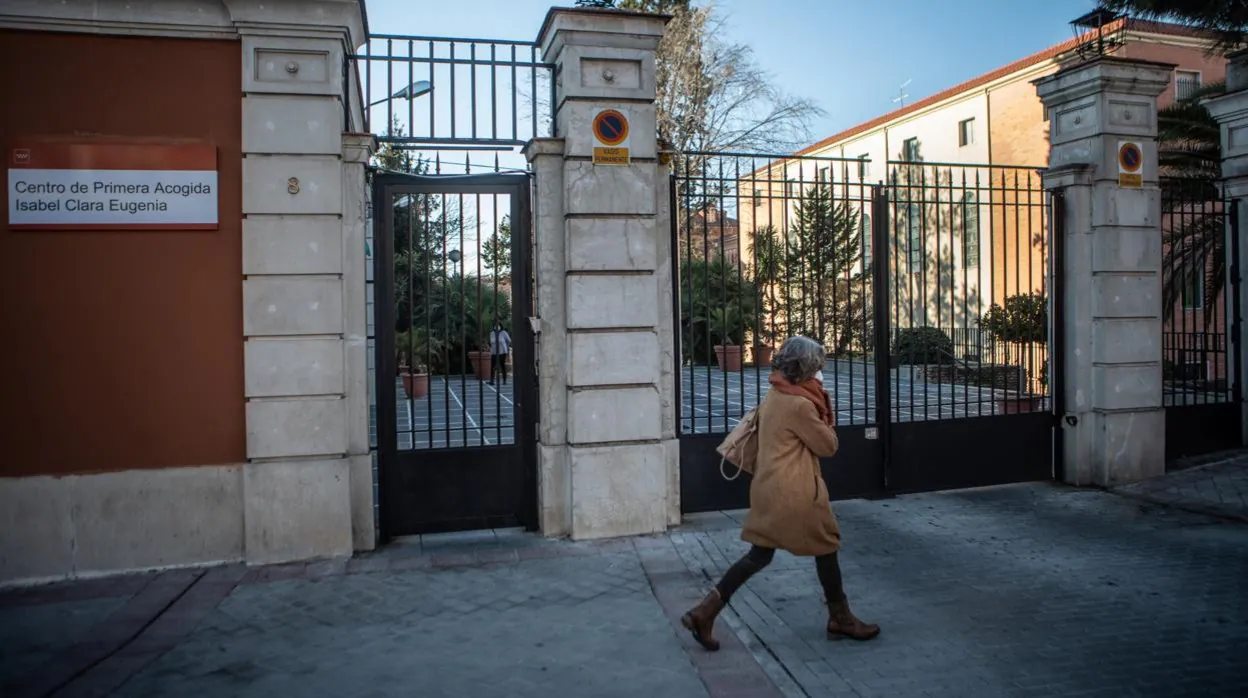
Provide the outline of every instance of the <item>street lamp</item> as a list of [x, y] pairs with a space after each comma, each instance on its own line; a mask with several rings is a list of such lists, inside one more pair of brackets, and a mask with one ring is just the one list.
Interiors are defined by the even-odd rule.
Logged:
[[432, 86], [430, 82], [425, 80], [421, 80], [412, 83], [396, 92], [389, 97], [378, 100], [368, 105], [370, 108], [379, 104], [397, 99], [404, 99], [411, 100], [431, 92]]

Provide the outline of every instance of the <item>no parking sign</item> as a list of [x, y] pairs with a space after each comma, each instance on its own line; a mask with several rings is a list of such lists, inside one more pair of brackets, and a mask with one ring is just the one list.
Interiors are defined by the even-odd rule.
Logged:
[[622, 109], [603, 109], [595, 113], [592, 122], [592, 130], [595, 143], [593, 149], [593, 165], [629, 165], [631, 160], [629, 147], [631, 142], [629, 120]]
[[1142, 176], [1143, 154], [1141, 146], [1138, 142], [1126, 141], [1119, 141], [1118, 156], [1119, 187], [1142, 188]]

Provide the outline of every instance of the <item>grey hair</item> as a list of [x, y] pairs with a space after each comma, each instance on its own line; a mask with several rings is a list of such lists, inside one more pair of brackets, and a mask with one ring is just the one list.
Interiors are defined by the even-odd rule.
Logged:
[[799, 335], [787, 339], [775, 354], [772, 363], [772, 368], [781, 373], [792, 383], [800, 383], [812, 377], [824, 367], [826, 360], [826, 354], [822, 345], [811, 338]]

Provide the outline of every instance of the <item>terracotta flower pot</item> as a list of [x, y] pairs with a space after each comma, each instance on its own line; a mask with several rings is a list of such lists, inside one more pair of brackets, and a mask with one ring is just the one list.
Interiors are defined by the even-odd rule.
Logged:
[[402, 369], [401, 374], [404, 389], [409, 398], [414, 399], [419, 399], [424, 397], [428, 394], [429, 388], [429, 375], [426, 373], [412, 373], [410, 370]]
[[998, 398], [997, 402], [999, 411], [1004, 414], [1013, 414], [1037, 412], [1043, 410], [1045, 397], [1041, 395], [1017, 394], [1013, 394], [1005, 397]]
[[754, 346], [754, 363], [756, 367], [761, 367], [766, 368], [770, 367], [771, 362], [774, 352], [774, 347], [760, 344]]
[[477, 351], [469, 351], [468, 356], [469, 360], [472, 365], [475, 377], [483, 381], [489, 381], [492, 377], [492, 358], [489, 352]]
[[742, 360], [743, 346], [739, 345], [715, 345], [714, 348], [718, 364], [720, 369], [726, 372], [736, 372], [742, 370]]

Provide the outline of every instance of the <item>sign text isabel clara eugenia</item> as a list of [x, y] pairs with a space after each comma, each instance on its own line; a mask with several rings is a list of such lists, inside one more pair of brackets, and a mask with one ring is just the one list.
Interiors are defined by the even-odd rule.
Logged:
[[218, 181], [216, 147], [208, 144], [105, 144], [48, 142], [10, 148], [8, 166], [8, 228], [18, 230], [59, 229], [120, 229], [213, 230], [218, 228]]

